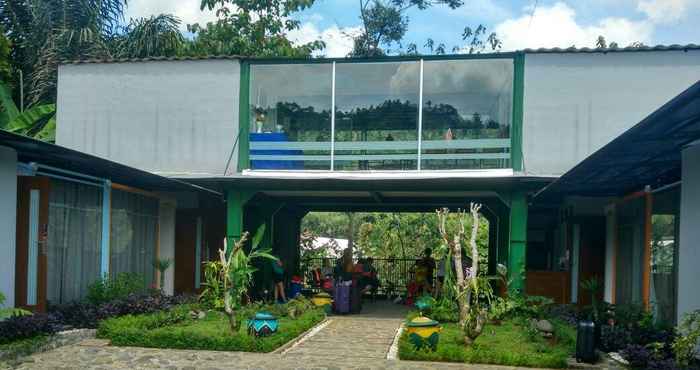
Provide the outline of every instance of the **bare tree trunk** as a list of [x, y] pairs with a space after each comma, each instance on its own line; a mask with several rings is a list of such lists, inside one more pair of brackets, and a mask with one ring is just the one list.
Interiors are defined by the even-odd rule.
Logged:
[[464, 271], [462, 263], [461, 248], [461, 243], [460, 241], [461, 233], [454, 237], [453, 247], [452, 249], [454, 265], [456, 274], [457, 292], [458, 297], [457, 301], [460, 312], [460, 322], [459, 320], [460, 327], [463, 327], [466, 322], [468, 316], [470, 295], [464, 290], [467, 285], [464, 275]]
[[466, 212], [461, 211], [459, 215], [459, 219], [460, 229], [451, 239], [446, 230], [447, 217], [450, 212], [446, 209], [438, 210], [439, 226], [439, 231], [444, 240], [449, 246], [453, 256], [456, 278], [457, 301], [460, 313], [460, 319], [459, 324], [463, 331], [465, 344], [470, 346], [478, 336], [482, 333], [486, 319], [486, 310], [478, 307], [479, 306], [472, 307], [472, 302], [473, 294], [478, 294], [478, 267], [479, 261], [478, 248], [476, 242], [479, 224], [479, 212], [481, 205], [473, 203], [469, 206], [472, 219], [472, 228], [469, 242], [472, 261], [471, 267], [466, 277], [462, 264], [462, 250], [461, 241], [465, 234]]
[[472, 203], [470, 206], [470, 210], [472, 218], [472, 228], [470, 240], [471, 253], [472, 257], [472, 271], [471, 275], [475, 279], [478, 275], [479, 253], [476, 241], [479, 225], [479, 211], [482, 205]]
[[439, 220], [439, 231], [444, 241], [451, 249], [455, 271], [457, 301], [460, 313], [459, 318], [459, 323], [462, 328], [467, 320], [469, 308], [468, 297], [465, 291], [466, 284], [465, 283], [464, 271], [462, 265], [461, 241], [465, 231], [464, 224], [460, 214], [460, 229], [451, 239], [447, 232], [446, 227], [447, 220], [449, 213], [448, 209], [444, 208], [437, 212]]
[[352, 253], [353, 251], [354, 239], [354, 221], [355, 215], [353, 212], [350, 212], [346, 213], [348, 217], [348, 247]]

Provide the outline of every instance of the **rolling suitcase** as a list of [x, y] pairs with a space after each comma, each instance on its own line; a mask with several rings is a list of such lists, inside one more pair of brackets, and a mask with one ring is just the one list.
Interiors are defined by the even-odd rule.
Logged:
[[580, 321], [577, 327], [576, 354], [576, 358], [577, 362], [595, 363], [597, 360], [597, 356], [595, 346], [595, 323], [591, 321]]
[[341, 314], [346, 314], [350, 313], [350, 295], [351, 287], [341, 282], [335, 286], [334, 295], [334, 309], [336, 313]]

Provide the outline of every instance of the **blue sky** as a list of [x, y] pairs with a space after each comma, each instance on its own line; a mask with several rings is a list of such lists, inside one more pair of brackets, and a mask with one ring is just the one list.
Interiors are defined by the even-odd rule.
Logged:
[[[464, 46], [460, 36], [465, 26], [474, 27], [482, 23], [491, 31], [495, 31], [503, 41], [503, 50], [544, 47], [593, 46], [598, 35], [605, 35], [608, 40], [613, 40], [624, 46], [639, 40], [647, 45], [700, 43], [700, 28], [695, 20], [700, 19], [700, 0], [584, 0], [574, 1], [552, 0], [465, 0], [465, 5], [455, 10], [440, 5], [424, 11], [412, 10], [407, 13], [410, 20], [406, 41], [422, 45], [428, 37], [446, 44], [449, 50], [454, 46]], [[328, 56], [343, 57], [350, 49], [353, 43], [347, 35], [357, 31], [360, 26], [358, 0], [317, 0], [313, 7], [295, 16], [302, 22], [302, 28], [289, 36], [298, 42], [304, 42], [320, 39], [326, 41], [327, 49], [323, 53]], [[142, 0], [130, 2], [126, 17], [147, 16], [158, 13], [172, 13], [181, 18], [184, 23], [204, 22], [215, 19], [214, 13], [199, 11], [199, 0]]]

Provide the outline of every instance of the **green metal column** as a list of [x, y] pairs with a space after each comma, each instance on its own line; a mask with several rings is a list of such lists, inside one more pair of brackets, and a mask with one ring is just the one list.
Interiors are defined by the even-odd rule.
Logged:
[[243, 232], [243, 224], [244, 208], [245, 204], [252, 196], [251, 192], [230, 189], [226, 191], [227, 209], [226, 232], [229, 249], [236, 241], [240, 239]]
[[245, 61], [241, 63], [240, 70], [239, 112], [239, 129], [238, 138], [239, 142], [238, 161], [238, 165], [237, 172], [250, 168], [249, 157], [249, 143], [250, 121], [250, 97], [249, 93], [250, 85], [250, 64]]
[[519, 52], [514, 59], [513, 101], [511, 139], [511, 161], [512, 169], [517, 172], [523, 170], [523, 155], [522, 150], [524, 102], [524, 73], [525, 55]]
[[514, 193], [511, 198], [510, 221], [510, 241], [508, 257], [508, 267], [509, 279], [511, 282], [510, 289], [520, 293], [524, 292], [525, 284], [526, 242], [527, 244], [527, 218], [528, 212], [527, 197], [525, 193]]

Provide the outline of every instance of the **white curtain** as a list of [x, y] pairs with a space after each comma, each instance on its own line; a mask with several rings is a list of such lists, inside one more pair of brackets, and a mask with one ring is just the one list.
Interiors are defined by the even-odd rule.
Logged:
[[645, 218], [645, 197], [640, 197], [620, 204], [617, 209], [617, 231], [618, 245], [616, 261], [616, 304], [642, 303], [642, 277], [644, 265], [644, 247], [645, 240], [644, 236]]
[[113, 189], [111, 203], [110, 261], [110, 275], [113, 277], [122, 272], [136, 273], [143, 276], [146, 288], [152, 286], [155, 280], [155, 269], [153, 265], [156, 257], [156, 250], [158, 234], [158, 219], [159, 201], [155, 198]]
[[100, 263], [102, 189], [98, 187], [58, 180], [52, 180], [49, 201], [49, 222], [47, 252], [47, 300], [53, 304], [63, 303], [83, 298], [86, 294], [88, 285], [100, 277]]

